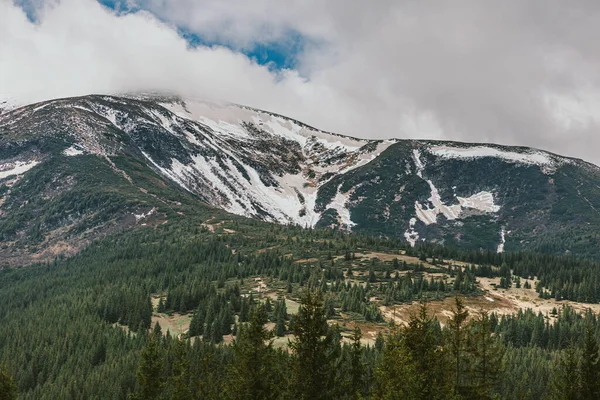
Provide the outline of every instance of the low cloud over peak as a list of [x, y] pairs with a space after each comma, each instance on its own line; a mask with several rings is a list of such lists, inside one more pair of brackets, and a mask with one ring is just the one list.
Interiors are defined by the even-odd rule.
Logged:
[[[326, 130], [362, 137], [434, 138], [533, 146], [599, 163], [595, 148], [599, 144], [600, 106], [600, 44], [595, 39], [600, 31], [600, 5], [594, 1], [571, 3], [553, 0], [479, 2], [475, 0], [448, 2], [381, 1], [375, 4], [359, 1], [281, 1], [149, 0], [103, 1], [104, 6], [93, 0], [0, 0], [0, 94], [26, 102], [61, 96], [155, 90], [175, 92], [185, 96], [226, 100], [282, 113]], [[263, 46], [274, 46], [286, 62], [278, 63]], [[184, 31], [199, 39], [195, 44], [181, 36]]]

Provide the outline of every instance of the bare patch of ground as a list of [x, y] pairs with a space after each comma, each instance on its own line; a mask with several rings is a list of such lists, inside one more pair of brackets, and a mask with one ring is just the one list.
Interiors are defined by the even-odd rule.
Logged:
[[165, 334], [168, 330], [171, 336], [176, 336], [178, 337], [182, 334], [186, 333], [189, 329], [189, 325], [191, 321], [192, 314], [184, 314], [174, 313], [170, 315], [162, 313], [155, 313], [152, 317], [152, 327], [158, 322], [161, 328], [162, 333]]
[[508, 289], [495, 289], [493, 284], [499, 284], [499, 278], [478, 278], [478, 282], [484, 293], [484, 295], [495, 300], [501, 300], [511, 305], [510, 311], [503, 314], [513, 313], [521, 309], [525, 309], [529, 308], [536, 312], [541, 312], [545, 315], [550, 314], [553, 308], [559, 309], [564, 306], [568, 305], [578, 312], [583, 312], [590, 308], [595, 313], [600, 313], [600, 304], [595, 304], [583, 303], [566, 300], [544, 299], [540, 298], [535, 290], [536, 280], [529, 280], [531, 288], [526, 290], [523, 286], [526, 280], [521, 280], [521, 288], [512, 287]]
[[[578, 312], [584, 312], [589, 309], [596, 313], [600, 313], [600, 304], [581, 303], [567, 300], [559, 301], [552, 299], [540, 299], [534, 288], [536, 281], [529, 281], [532, 288], [528, 289], [514, 287], [507, 289], [496, 289], [493, 284], [499, 284], [499, 278], [478, 278], [478, 284], [484, 295], [461, 297], [467, 310], [474, 316], [481, 311], [493, 312], [499, 315], [506, 315], [513, 314], [521, 310], [530, 309], [536, 313], [540, 312], [551, 320], [555, 317], [551, 314], [554, 307], [558, 310], [564, 306], [568, 305]], [[379, 307], [385, 319], [403, 325], [407, 324], [412, 313], [417, 313], [420, 303], [416, 301], [411, 304], [404, 304]], [[452, 311], [455, 307], [455, 297], [449, 297], [441, 301], [432, 301], [427, 303], [430, 315], [435, 315], [443, 325], [452, 315]], [[525, 279], [520, 283], [524, 285]]]
[[319, 261], [319, 259], [317, 258], [307, 258], [303, 259], [299, 259], [294, 261], [296, 263], [315, 263]]
[[231, 222], [226, 220], [222, 220], [218, 222], [211, 222], [215, 220], [215, 217], [213, 216], [202, 223], [201, 226], [207, 228], [209, 232], [214, 233], [220, 228], [222, 233], [232, 234], [234, 233], [238, 233], [234, 230], [229, 228], [223, 228], [223, 225], [228, 222]]
[[260, 249], [256, 251], [257, 254], [264, 253], [269, 250], [271, 250], [280, 247], [279, 245], [275, 245], [270, 247]]
[[[438, 267], [441, 265], [435, 265], [431, 264], [432, 260], [428, 259], [425, 261], [420, 260], [418, 257], [410, 256], [405, 255], [403, 251], [402, 254], [392, 253], [375, 252], [361, 253], [355, 253], [356, 260], [368, 260], [376, 258], [383, 262], [393, 262], [394, 259], [398, 259], [399, 262], [405, 262], [408, 264], [418, 264], [422, 263], [426, 267]], [[459, 266], [463, 267], [471, 264], [463, 262], [452, 260], [444, 260], [445, 263], [455, 266]], [[337, 256], [335, 260], [344, 259], [345, 256]]]
[[336, 321], [333, 323], [338, 323], [343, 328], [342, 337], [342, 342], [347, 343], [351, 343], [351, 338], [354, 328], [358, 326], [361, 331], [361, 343], [366, 346], [367, 345], [374, 346], [377, 336], [379, 332], [385, 333], [389, 332], [388, 326], [384, 324], [364, 321], [357, 321], [349, 319], [347, 315], [341, 313], [342, 321]]
[[218, 227], [222, 226], [225, 222], [226, 221], [221, 221], [217, 223], [211, 224], [210, 222], [215, 219], [212, 217], [200, 225], [204, 227], [205, 227], [212, 233], [214, 233], [217, 227]]

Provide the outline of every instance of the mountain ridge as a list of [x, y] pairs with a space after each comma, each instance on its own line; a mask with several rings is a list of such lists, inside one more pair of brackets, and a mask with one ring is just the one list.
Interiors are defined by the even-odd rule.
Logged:
[[[536, 247], [563, 234], [593, 235], [594, 227], [600, 225], [600, 168], [588, 162], [528, 147], [432, 140], [393, 139], [383, 140], [363, 139], [325, 132], [279, 114], [225, 102], [190, 101], [173, 95], [138, 94], [124, 96], [92, 95], [52, 100], [19, 107], [0, 115], [0, 203], [0, 212], [6, 217], [18, 207], [27, 208], [26, 198], [19, 204], [9, 201], [15, 197], [10, 187], [51, 160], [61, 160], [66, 169], [73, 160], [84, 157], [81, 166], [102, 164], [131, 185], [136, 186], [135, 179], [151, 177], [156, 181], [142, 190], [164, 192], [178, 188], [190, 207], [198, 200], [231, 213], [278, 223], [291, 223], [310, 228], [327, 227], [404, 238], [413, 246], [419, 241], [499, 251]], [[160, 209], [161, 205], [146, 198], [143, 210], [131, 206], [133, 215], [143, 215], [151, 209]], [[32, 221], [15, 222], [25, 238]], [[573, 245], [557, 246], [557, 252], [573, 252]], [[120, 193], [130, 200], [139, 196], [123, 189]], [[17, 228], [3, 239], [14, 240]], [[85, 167], [73, 174], [88, 174]], [[136, 169], [138, 178], [132, 178], [132, 168]]]

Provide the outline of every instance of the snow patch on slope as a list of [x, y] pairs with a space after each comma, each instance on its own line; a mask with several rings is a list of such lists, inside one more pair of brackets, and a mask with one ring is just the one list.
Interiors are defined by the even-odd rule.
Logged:
[[144, 219], [150, 216], [156, 212], [156, 208], [153, 207], [151, 210], [146, 213], [138, 214], [134, 214], [135, 220], [136, 218], [136, 223], [143, 219]]
[[427, 225], [429, 225], [437, 222], [437, 214], [443, 214], [447, 219], [452, 220], [457, 219], [460, 215], [462, 208], [460, 204], [448, 206], [443, 203], [438, 190], [434, 185], [431, 180], [426, 180], [430, 187], [431, 191], [431, 195], [428, 200], [432, 203], [433, 207], [431, 209], [428, 204], [426, 207], [422, 205], [417, 201], [415, 203], [416, 216]]
[[549, 154], [539, 151], [532, 150], [525, 153], [507, 151], [485, 146], [468, 147], [436, 146], [432, 146], [427, 150], [432, 154], [442, 158], [451, 159], [468, 159], [488, 157], [493, 157], [502, 159], [506, 161], [511, 162], [533, 165], [553, 165], [554, 161]]
[[493, 193], [482, 191], [467, 198], [457, 197], [462, 208], [469, 208], [478, 210], [486, 212], [497, 212], [500, 210], [500, 206], [494, 204]]
[[420, 158], [420, 151], [414, 148], [413, 152], [413, 156], [414, 160], [417, 170], [417, 175], [421, 178], [423, 178], [423, 174], [424, 166]]
[[396, 142], [392, 140], [387, 140], [381, 142], [377, 144], [376, 148], [373, 152], [360, 154], [354, 164], [348, 164], [344, 167], [339, 170], [339, 172], [343, 171], [345, 173], [363, 166], [369, 163], [374, 160], [385, 150], [390, 146]]
[[[492, 193], [483, 191], [466, 198], [457, 196], [458, 204], [446, 205], [442, 200], [438, 190], [435, 186], [432, 181], [424, 178], [423, 173], [425, 166], [420, 157], [420, 151], [415, 149], [413, 152], [413, 156], [416, 168], [416, 174], [427, 182], [430, 188], [431, 196], [427, 199], [431, 205], [422, 205], [419, 201], [415, 201], [415, 210], [417, 218], [426, 225], [437, 223], [437, 215], [442, 214], [447, 220], [455, 220], [460, 218], [465, 208], [473, 209], [485, 212], [496, 212], [500, 210], [500, 206], [494, 204], [494, 199]], [[404, 237], [412, 237], [411, 234], [414, 230], [414, 224], [412, 222]]]
[[[175, 162], [166, 175], [173, 178], [190, 192], [198, 192], [200, 176], [214, 188], [214, 203], [233, 213], [285, 223], [294, 223], [302, 226], [315, 227], [322, 213], [314, 211], [318, 188], [338, 175], [346, 173], [369, 163], [396, 141], [388, 140], [375, 143], [369, 140], [340, 136], [320, 131], [288, 118], [234, 104], [201, 101], [179, 100], [159, 104], [180, 118], [196, 122], [208, 132], [214, 151], [228, 154], [223, 161], [228, 165], [226, 169], [200, 156], [195, 158], [195, 167], [183, 166], [181, 171], [175, 170]], [[290, 151], [300, 152], [298, 167], [304, 172], [298, 173], [270, 174], [277, 184], [266, 186], [256, 168], [244, 162], [245, 158], [232, 143], [240, 143], [240, 147], [253, 147], [255, 142], [261, 147], [264, 140], [284, 140], [291, 145]], [[347, 194], [338, 193], [329, 206], [337, 210], [342, 223], [350, 227], [355, 225], [350, 218], [350, 213], [346, 206]], [[200, 143], [184, 130], [188, 141], [196, 145], [208, 146], [207, 142]], [[169, 130], [173, 127], [163, 119], [160, 124]], [[371, 151], [359, 150], [368, 144], [374, 145]], [[242, 166], [248, 175], [243, 175], [236, 166]], [[328, 173], [326, 180], [321, 178]]]
[[340, 192], [341, 184], [338, 188], [336, 196], [331, 201], [326, 208], [330, 208], [336, 210], [340, 218], [340, 222], [344, 225], [349, 229], [356, 225], [351, 219], [350, 215], [350, 211], [346, 208], [346, 204], [349, 199], [349, 192], [346, 193]]
[[[228, 158], [226, 162], [229, 168], [225, 170], [213, 159], [200, 155], [193, 157], [193, 164], [185, 165], [175, 159], [170, 160], [172, 164], [170, 169], [161, 167], [146, 154], [142, 153], [160, 171], [190, 192], [197, 193], [196, 186], [200, 183], [209, 188], [210, 192], [199, 192], [204, 196], [209, 197], [212, 201], [232, 213], [249, 217], [261, 215], [267, 220], [284, 223], [292, 223], [313, 228], [319, 220], [320, 214], [314, 211], [317, 194], [316, 188], [304, 185], [308, 182], [301, 174], [286, 174], [278, 178], [279, 186], [266, 186], [262, 181], [257, 171], [248, 165], [242, 164], [250, 179], [249, 183]], [[301, 189], [302, 202], [297, 194]]]
[[18, 175], [22, 174], [26, 172], [34, 167], [40, 163], [37, 161], [31, 161], [27, 162], [15, 161], [17, 162], [10, 163], [0, 164], [0, 179], [3, 179], [9, 176], [14, 175]]
[[414, 228], [417, 221], [418, 220], [414, 217], [410, 219], [409, 224], [409, 228], [404, 234], [405, 239], [410, 243], [411, 247], [414, 247], [416, 243], [419, 238], [419, 234], [418, 233]]
[[63, 151], [63, 154], [67, 156], [75, 156], [79, 155], [84, 154], [84, 151], [74, 146], [71, 146]]
[[244, 122], [251, 123], [268, 133], [277, 136], [299, 143], [301, 147], [305, 147], [311, 138], [329, 150], [355, 151], [370, 142], [367, 140], [335, 135], [317, 130], [289, 119], [266, 112], [230, 103], [224, 103], [201, 101], [187, 100], [179, 102], [160, 103], [160, 105], [182, 118], [194, 120], [208, 126], [217, 133], [250, 138], [247, 131], [240, 125]]
[[417, 201], [415, 203], [415, 209], [417, 218], [427, 225], [437, 223], [437, 217], [440, 213], [449, 220], [455, 220], [460, 218], [466, 208], [473, 209], [485, 212], [498, 212], [501, 206], [495, 205], [492, 193], [483, 191], [466, 198], [461, 197], [457, 197], [459, 204], [447, 205], [442, 201], [438, 190], [430, 180], [425, 181], [430, 185], [431, 191], [431, 195], [428, 200], [434, 207], [428, 205], [424, 206]]
[[504, 227], [502, 227], [500, 232], [501, 240], [501, 241], [497, 248], [497, 253], [503, 253], [505, 244], [505, 238], [506, 232]]

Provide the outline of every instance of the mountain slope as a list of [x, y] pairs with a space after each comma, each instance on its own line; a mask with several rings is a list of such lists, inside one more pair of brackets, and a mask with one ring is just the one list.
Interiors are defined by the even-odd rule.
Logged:
[[170, 96], [145, 95], [120, 97], [96, 95], [48, 101], [7, 111], [0, 115], [0, 233], [4, 251], [18, 248], [41, 255], [49, 246], [72, 244], [136, 224], [150, 213], [156, 222], [167, 220], [169, 213], [210, 212], [203, 203], [246, 217], [310, 227], [334, 227], [360, 232], [402, 237], [412, 244], [422, 241], [498, 251], [534, 248], [552, 252], [572, 252], [595, 255], [596, 232], [600, 224], [600, 169], [588, 163], [529, 148], [447, 142], [406, 140], [363, 140], [327, 133], [280, 115], [232, 104], [189, 101]]

